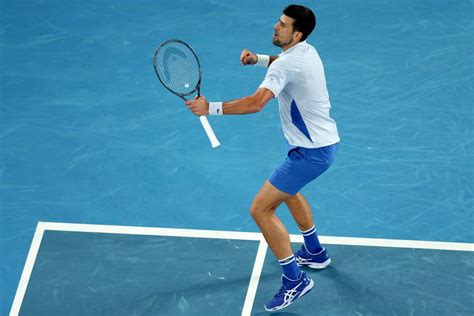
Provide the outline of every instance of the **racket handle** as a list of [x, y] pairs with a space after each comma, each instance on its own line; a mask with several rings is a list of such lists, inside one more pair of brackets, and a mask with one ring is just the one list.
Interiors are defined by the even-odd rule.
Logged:
[[220, 146], [220, 142], [219, 142], [206, 117], [207, 116], [200, 116], [199, 118], [204, 129], [211, 143], [213, 149], [219, 146]]

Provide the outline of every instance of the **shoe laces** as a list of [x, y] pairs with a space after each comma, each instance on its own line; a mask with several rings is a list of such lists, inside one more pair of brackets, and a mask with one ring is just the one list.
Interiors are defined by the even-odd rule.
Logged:
[[276, 298], [282, 295], [286, 292], [286, 290], [284, 286], [283, 285], [275, 295], [274, 298]]

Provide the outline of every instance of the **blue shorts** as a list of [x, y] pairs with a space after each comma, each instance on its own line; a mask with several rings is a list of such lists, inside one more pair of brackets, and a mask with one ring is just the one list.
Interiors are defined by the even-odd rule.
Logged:
[[329, 168], [334, 161], [338, 148], [338, 143], [324, 147], [312, 149], [297, 147], [290, 150], [285, 160], [273, 173], [269, 178], [270, 183], [279, 190], [294, 196], [308, 183], [314, 180]]

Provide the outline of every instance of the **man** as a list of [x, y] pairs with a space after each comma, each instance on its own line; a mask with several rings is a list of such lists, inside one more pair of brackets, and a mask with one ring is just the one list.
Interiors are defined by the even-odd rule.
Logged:
[[[281, 290], [264, 306], [267, 311], [275, 311], [286, 307], [311, 290], [314, 283], [306, 274], [300, 270], [299, 266], [321, 269], [329, 265], [331, 261], [325, 249], [319, 242], [313, 221], [310, 207], [303, 195], [299, 191], [308, 183], [315, 179], [330, 167], [335, 158], [339, 139], [336, 124], [329, 114], [330, 106], [322, 62], [315, 48], [304, 41], [316, 25], [315, 14], [308, 8], [297, 5], [289, 5], [284, 11], [278, 22], [274, 27], [273, 44], [281, 48], [283, 52], [277, 56], [256, 55], [245, 48], [241, 55], [242, 65], [251, 65], [255, 64], [269, 67], [263, 82], [253, 95], [227, 102], [209, 102], [202, 96], [194, 100], [185, 103], [195, 115], [248, 114], [258, 112], [274, 97], [278, 98], [280, 116], [284, 134], [288, 142], [289, 151], [285, 161], [280, 165], [264, 184], [254, 199], [250, 209], [251, 214], [283, 269]], [[304, 236], [304, 244], [300, 250], [293, 254], [287, 230], [275, 214], [276, 210], [281, 203], [286, 204]]]

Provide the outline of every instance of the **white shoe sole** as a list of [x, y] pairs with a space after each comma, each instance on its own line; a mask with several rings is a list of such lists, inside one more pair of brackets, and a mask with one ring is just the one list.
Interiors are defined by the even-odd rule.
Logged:
[[298, 263], [299, 266], [306, 266], [313, 269], [323, 269], [327, 267], [331, 262], [331, 258], [328, 258], [325, 262], [321, 263]]

